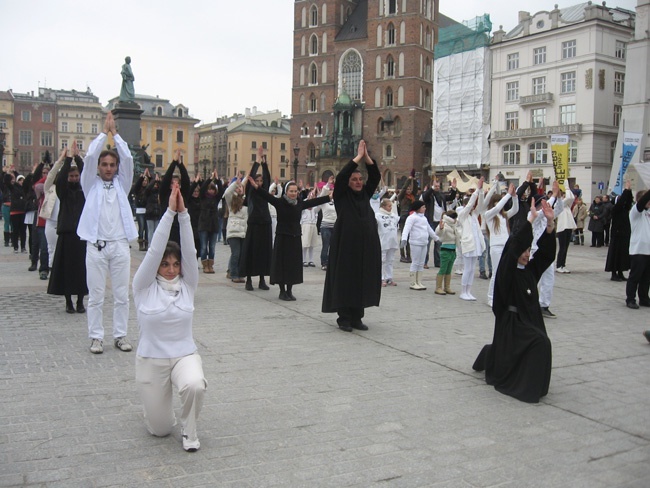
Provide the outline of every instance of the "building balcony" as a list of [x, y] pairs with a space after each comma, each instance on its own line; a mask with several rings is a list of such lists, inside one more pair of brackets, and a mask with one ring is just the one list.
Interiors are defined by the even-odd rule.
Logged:
[[542, 136], [549, 136], [555, 134], [562, 134], [577, 135], [582, 133], [582, 124], [570, 124], [572, 125], [549, 126], [537, 128], [523, 129], [500, 131], [494, 131], [491, 136], [491, 140], [502, 140], [515, 139], [534, 138]]
[[552, 104], [554, 99], [553, 94], [548, 92], [547, 93], [525, 96], [521, 96], [519, 100], [519, 105], [523, 107], [524, 106], [539, 104]]

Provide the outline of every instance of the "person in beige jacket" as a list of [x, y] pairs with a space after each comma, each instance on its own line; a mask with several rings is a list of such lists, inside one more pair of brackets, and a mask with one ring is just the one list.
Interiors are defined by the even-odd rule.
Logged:
[[583, 201], [581, 197], [578, 197], [573, 208], [573, 216], [575, 221], [576, 227], [574, 237], [574, 245], [584, 245], [584, 236], [583, 232], [588, 212], [588, 209], [586, 205]]

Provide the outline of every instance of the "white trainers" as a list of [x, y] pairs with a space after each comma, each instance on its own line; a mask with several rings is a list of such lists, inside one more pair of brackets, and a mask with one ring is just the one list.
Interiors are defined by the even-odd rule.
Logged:
[[127, 337], [119, 337], [114, 339], [114, 346], [124, 352], [128, 352], [132, 351], [132, 346], [126, 338]]
[[183, 430], [182, 433], [182, 439], [183, 449], [188, 452], [194, 452], [198, 451], [200, 447], [200, 443], [198, 439], [198, 438], [192, 441], [190, 441], [188, 437]]
[[94, 354], [102, 354], [103, 352], [103, 344], [102, 340], [96, 339], [92, 339], [90, 348], [90, 352]]
[[566, 274], [570, 274], [571, 273], [569, 269], [565, 267], [561, 268], [564, 270], [562, 272]]

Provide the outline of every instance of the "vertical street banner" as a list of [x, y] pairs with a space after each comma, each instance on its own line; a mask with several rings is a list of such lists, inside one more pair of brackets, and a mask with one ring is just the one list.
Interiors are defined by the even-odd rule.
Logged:
[[623, 136], [623, 144], [619, 170], [617, 176], [616, 183], [611, 190], [618, 195], [622, 194], [625, 174], [640, 143], [642, 136], [643, 135], [639, 133], [625, 132]]
[[569, 136], [567, 135], [553, 134], [555, 135], [551, 135], [551, 153], [555, 176], [555, 178], [558, 183], [561, 190], [565, 192], [565, 187], [564, 183], [569, 176], [568, 158], [569, 154]]

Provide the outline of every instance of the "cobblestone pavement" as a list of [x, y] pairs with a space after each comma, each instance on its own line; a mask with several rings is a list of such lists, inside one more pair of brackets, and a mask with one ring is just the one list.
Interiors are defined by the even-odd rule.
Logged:
[[[569, 275], [557, 275], [552, 309], [558, 319], [546, 321], [553, 346], [553, 370], [549, 395], [536, 405], [525, 404], [498, 393], [470, 368], [478, 351], [492, 337], [493, 317], [485, 302], [487, 282], [477, 278], [473, 290], [478, 302], [464, 302], [457, 297], [434, 295], [435, 270], [425, 271], [426, 292], [407, 289], [408, 264], [395, 263], [398, 286], [383, 289], [381, 307], [366, 311], [367, 332], [344, 333], [336, 327], [334, 315], [319, 313], [324, 275], [319, 267], [305, 269], [305, 283], [294, 288], [298, 302], [279, 302], [277, 290], [248, 292], [224, 278], [229, 248], [218, 243], [215, 275], [202, 275], [196, 301], [195, 334], [209, 386], [199, 425], [201, 450], [192, 455], [181, 450], [179, 429], [165, 439], [146, 434], [134, 381], [134, 353], [122, 353], [108, 343], [102, 356], [90, 354], [85, 315], [67, 315], [63, 298], [45, 295], [46, 283], [27, 271], [27, 257], [0, 247], [0, 306], [1, 314], [0, 369], [0, 486], [61, 487], [258, 487], [281, 486], [310, 487], [650, 487], [650, 346], [640, 333], [650, 326], [649, 309], [629, 310], [624, 305], [624, 283], [613, 283], [602, 270], [607, 250], [571, 246], [568, 259]], [[135, 342], [138, 333], [132, 301], [129, 337]], [[133, 272], [144, 254], [132, 249]], [[110, 296], [105, 309], [105, 322], [110, 324]], [[451, 287], [458, 289], [461, 281], [455, 276]]]

